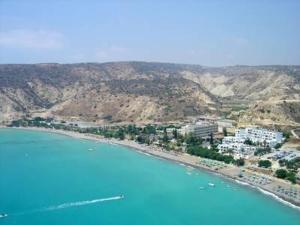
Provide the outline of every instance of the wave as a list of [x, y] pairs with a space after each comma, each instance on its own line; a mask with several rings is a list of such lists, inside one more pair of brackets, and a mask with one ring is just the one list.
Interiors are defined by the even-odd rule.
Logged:
[[248, 183], [237, 180], [235, 180], [236, 183], [247, 186], [253, 186], [249, 184]]
[[295, 209], [300, 210], [300, 207], [289, 202], [280, 197], [273, 193], [265, 190], [259, 187], [252, 185], [248, 183], [237, 180], [235, 180], [236, 183], [258, 189], [261, 192], [266, 195], [270, 196], [276, 200], [284, 204], [285, 205], [286, 205]]
[[258, 188], [261, 192], [272, 197], [278, 201], [286, 205], [296, 209], [300, 210], [300, 207], [293, 204], [287, 201], [286, 201], [275, 194], [264, 190], [260, 188]]
[[153, 156], [148, 153], [141, 151], [140, 152], [140, 153], [148, 156]]

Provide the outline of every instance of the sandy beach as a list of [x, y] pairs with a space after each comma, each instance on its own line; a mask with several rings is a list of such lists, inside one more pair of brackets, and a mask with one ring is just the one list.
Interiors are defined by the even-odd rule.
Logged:
[[229, 165], [221, 162], [205, 159], [187, 154], [163, 150], [161, 147], [142, 145], [134, 141], [127, 140], [107, 139], [97, 135], [60, 130], [31, 127], [27, 128], [13, 128], [16, 129], [23, 129], [46, 132], [50, 132], [69, 136], [75, 138], [90, 140], [105, 143], [122, 145], [138, 151], [139, 152], [175, 162], [187, 166], [208, 171], [221, 176], [224, 178], [237, 182], [242, 185], [246, 185], [272, 197], [277, 200], [292, 207], [300, 209], [300, 185], [296, 184], [294, 185], [284, 180], [251, 171], [246, 168], [240, 168], [233, 165]]

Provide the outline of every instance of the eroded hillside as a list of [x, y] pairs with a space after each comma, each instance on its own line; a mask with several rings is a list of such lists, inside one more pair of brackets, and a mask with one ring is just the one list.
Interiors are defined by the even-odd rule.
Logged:
[[93, 121], [101, 123], [114, 122], [161, 122], [183, 120], [189, 117], [204, 114], [225, 115], [230, 116], [232, 111], [244, 110], [237, 119], [248, 121], [257, 121], [267, 122], [274, 117], [278, 118], [278, 123], [291, 123], [296, 124], [300, 122], [299, 114], [300, 72], [300, 66], [264, 66], [254, 67], [244, 66], [211, 68], [194, 65], [136, 62], [117, 62], [98, 64], [94, 63], [80, 64], [46, 64], [24, 65], [0, 65], [0, 120], [3, 121], [27, 115], [35, 115], [54, 116], [60, 118]]

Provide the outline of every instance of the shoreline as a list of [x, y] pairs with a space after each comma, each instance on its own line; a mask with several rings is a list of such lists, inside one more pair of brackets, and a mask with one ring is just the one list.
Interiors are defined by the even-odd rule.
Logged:
[[[0, 128], [9, 129], [14, 129], [29, 130], [46, 132], [59, 134], [74, 138], [100, 142], [101, 143], [111, 144], [115, 144], [132, 149], [138, 152], [149, 156], [153, 156], [157, 158], [166, 160], [186, 166], [205, 171], [221, 177], [225, 179], [239, 184], [245, 186], [249, 187], [266, 195], [292, 208], [300, 210], [300, 200], [289, 198], [283, 195], [277, 193], [272, 189], [279, 185], [288, 188], [292, 187], [297, 189], [300, 194], [300, 186], [290, 184], [283, 180], [277, 179], [279, 178], [272, 177], [272, 183], [265, 186], [259, 185], [254, 183], [248, 182], [244, 180], [238, 176], [241, 172], [241, 168], [231, 165], [226, 164], [224, 168], [217, 170], [206, 166], [199, 163], [200, 160], [207, 160], [202, 158], [195, 156], [190, 155], [186, 153], [177, 153], [164, 150], [160, 147], [143, 145], [131, 140], [126, 140], [108, 139], [98, 135], [77, 132], [44, 128], [32, 127], [15, 127], [9, 128], [0, 126]], [[251, 171], [246, 170], [242, 172], [248, 176], [258, 174]]]

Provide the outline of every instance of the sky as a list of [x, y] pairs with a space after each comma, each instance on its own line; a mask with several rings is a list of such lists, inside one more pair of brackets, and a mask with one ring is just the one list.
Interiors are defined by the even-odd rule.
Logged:
[[208, 66], [289, 64], [300, 65], [300, 0], [221, 0], [175, 0], [171, 1], [165, 0], [125, 0], [121, 1], [105, 0], [0, 0], [0, 63], [46, 63], [50, 62], [65, 63], [93, 62], [128, 61], [148, 61], [196, 64]]

